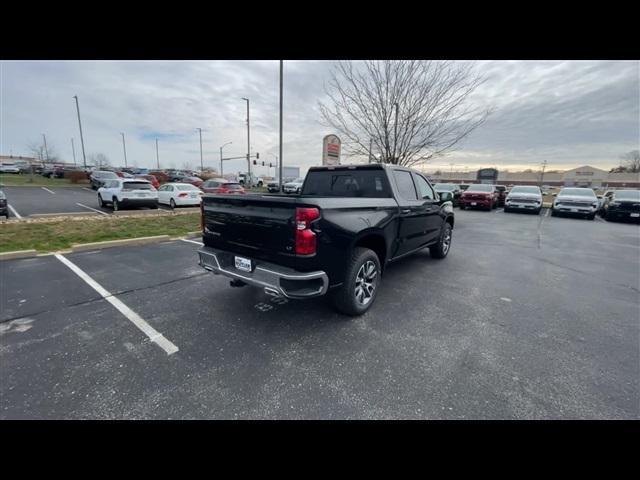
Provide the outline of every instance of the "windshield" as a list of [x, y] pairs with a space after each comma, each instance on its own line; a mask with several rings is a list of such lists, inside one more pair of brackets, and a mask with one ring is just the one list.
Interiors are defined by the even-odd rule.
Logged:
[[326, 170], [310, 171], [307, 176], [307, 180], [304, 186], [303, 195], [354, 197], [363, 197], [382, 198], [390, 196], [390, 191], [385, 172], [380, 169], [370, 170], [344, 170], [334, 171]]
[[481, 192], [489, 192], [493, 191], [493, 185], [481, 184], [477, 184], [475, 185], [470, 185], [467, 189], [467, 191], [472, 192], [470, 191]]
[[94, 173], [94, 176], [100, 178], [119, 178], [118, 175], [113, 172], [105, 171], [99, 171]]
[[434, 189], [441, 191], [453, 191], [457, 189], [459, 185], [451, 184], [441, 184], [439, 183], [434, 185]]
[[583, 188], [565, 188], [560, 192], [558, 196], [575, 196], [596, 197], [595, 193], [591, 189]]
[[177, 190], [184, 191], [199, 190], [198, 187], [195, 186], [190, 184], [185, 184], [187, 185], [176, 185]]
[[531, 186], [516, 186], [511, 189], [510, 193], [522, 193], [535, 194], [539, 194], [541, 193], [539, 187]]
[[150, 190], [152, 189], [152, 185], [148, 182], [133, 182], [129, 181], [131, 182], [123, 182], [123, 186], [122, 189], [125, 190]]
[[640, 200], [640, 190], [630, 190], [628, 191], [619, 191], [614, 193], [614, 198], [617, 200]]

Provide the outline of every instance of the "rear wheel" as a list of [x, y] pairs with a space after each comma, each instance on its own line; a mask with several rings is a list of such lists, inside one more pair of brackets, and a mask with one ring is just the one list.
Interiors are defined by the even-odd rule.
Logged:
[[381, 266], [378, 257], [374, 251], [363, 247], [356, 247], [353, 251], [347, 269], [343, 285], [333, 294], [333, 301], [337, 310], [347, 315], [356, 316], [364, 314], [371, 306], [374, 302], [377, 295], [378, 286], [380, 281]]
[[121, 208], [121, 206], [119, 202], [118, 201], [117, 197], [113, 197], [112, 201], [112, 205], [113, 211], [119, 211]]
[[465, 205], [464, 204], [460, 204], [460, 209], [463, 210], [465, 209]]
[[170, 205], [171, 209], [175, 209], [176, 208], [176, 204], [173, 198], [171, 198], [170, 201]]
[[452, 236], [452, 230], [451, 225], [446, 221], [442, 228], [441, 235], [438, 243], [430, 247], [429, 248], [431, 256], [435, 258], [441, 259], [446, 257], [450, 249]]

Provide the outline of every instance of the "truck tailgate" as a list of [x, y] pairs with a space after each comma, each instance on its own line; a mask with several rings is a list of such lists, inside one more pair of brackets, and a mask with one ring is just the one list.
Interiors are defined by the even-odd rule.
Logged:
[[296, 199], [277, 196], [245, 195], [241, 196], [229, 195], [204, 195], [202, 205], [204, 216], [205, 228], [203, 239], [205, 245], [254, 258], [278, 263], [286, 266], [295, 267], [295, 219]]

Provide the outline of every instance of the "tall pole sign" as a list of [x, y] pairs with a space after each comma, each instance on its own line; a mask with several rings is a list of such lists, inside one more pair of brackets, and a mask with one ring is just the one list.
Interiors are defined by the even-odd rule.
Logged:
[[341, 141], [336, 135], [331, 134], [324, 137], [323, 142], [323, 148], [322, 165], [340, 165]]

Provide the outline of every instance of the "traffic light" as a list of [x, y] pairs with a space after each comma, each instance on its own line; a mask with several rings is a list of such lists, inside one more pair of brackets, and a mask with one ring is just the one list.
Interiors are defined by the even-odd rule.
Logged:
[[257, 162], [254, 158], [253, 163], [255, 165], [257, 165]]
[[262, 163], [263, 168], [265, 165], [264, 160]]
[[273, 166], [271, 162], [269, 165], [269, 168], [272, 168]]
[[259, 159], [259, 153], [256, 153], [256, 159]]

